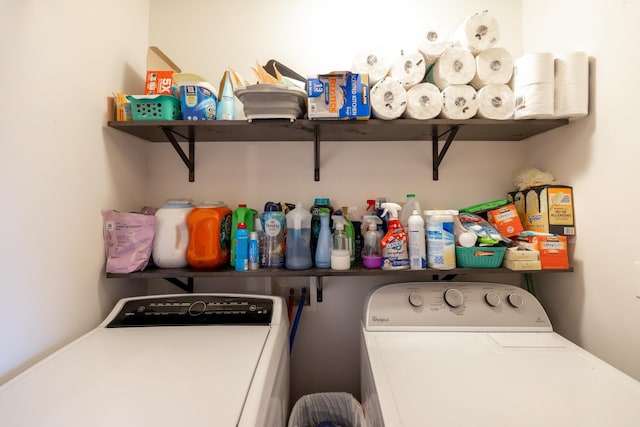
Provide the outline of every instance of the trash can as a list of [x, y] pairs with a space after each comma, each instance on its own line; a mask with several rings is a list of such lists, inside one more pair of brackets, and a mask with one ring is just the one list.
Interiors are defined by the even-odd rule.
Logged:
[[341, 392], [325, 392], [305, 395], [299, 398], [292, 409], [287, 427], [335, 427], [365, 427], [364, 415], [361, 404], [354, 396], [349, 393]]

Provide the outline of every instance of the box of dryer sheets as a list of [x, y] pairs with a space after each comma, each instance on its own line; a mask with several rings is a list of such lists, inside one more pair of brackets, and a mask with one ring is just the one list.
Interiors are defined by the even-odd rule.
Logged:
[[572, 187], [561, 185], [546, 185], [532, 188], [527, 190], [511, 192], [507, 194], [507, 199], [515, 205], [525, 230], [531, 231], [569, 236], [575, 235], [575, 225]]
[[371, 112], [369, 97], [368, 75], [353, 73], [346, 71], [318, 75], [307, 79], [308, 119], [340, 119], [363, 120], [369, 119]]
[[569, 269], [567, 238], [566, 236], [548, 235], [529, 233], [525, 232], [515, 237], [515, 240], [529, 247], [529, 250], [538, 251], [540, 263], [543, 270], [550, 269]]
[[144, 95], [162, 95], [177, 96], [177, 87], [173, 81], [173, 74], [177, 72], [181, 72], [181, 70], [173, 61], [156, 46], [152, 46], [148, 48], [147, 57], [147, 68]]

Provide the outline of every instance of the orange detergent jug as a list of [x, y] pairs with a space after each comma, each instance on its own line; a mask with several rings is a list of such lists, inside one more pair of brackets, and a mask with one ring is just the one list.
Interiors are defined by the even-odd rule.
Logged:
[[204, 202], [192, 210], [187, 217], [187, 224], [189, 231], [189, 243], [187, 251], [187, 260], [189, 265], [194, 268], [217, 268], [229, 264], [230, 258], [232, 211], [222, 202]]

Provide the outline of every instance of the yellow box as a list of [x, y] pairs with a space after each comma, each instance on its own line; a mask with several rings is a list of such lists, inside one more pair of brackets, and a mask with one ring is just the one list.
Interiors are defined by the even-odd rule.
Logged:
[[548, 185], [536, 187], [526, 190], [507, 193], [507, 198], [515, 205], [525, 230], [567, 236], [575, 236], [575, 225], [572, 187], [560, 185]]

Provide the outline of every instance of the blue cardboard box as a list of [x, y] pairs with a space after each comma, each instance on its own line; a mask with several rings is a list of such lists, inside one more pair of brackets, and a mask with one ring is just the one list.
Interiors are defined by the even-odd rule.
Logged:
[[308, 119], [338, 119], [365, 120], [369, 119], [371, 112], [369, 100], [369, 92], [368, 75], [342, 71], [319, 75], [307, 79]]

